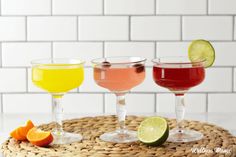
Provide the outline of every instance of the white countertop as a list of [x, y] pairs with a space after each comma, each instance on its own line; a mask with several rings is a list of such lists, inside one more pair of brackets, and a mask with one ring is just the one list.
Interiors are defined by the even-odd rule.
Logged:
[[[23, 125], [26, 120], [30, 119], [37, 125], [50, 122], [52, 118], [50, 114], [2, 114], [4, 115], [0, 115], [0, 143], [4, 142], [8, 137], [9, 136], [9, 132], [19, 125]], [[202, 114], [196, 113], [189, 113], [187, 114], [186, 115], [186, 119], [189, 119], [203, 121], [215, 124], [224, 128], [228, 130], [234, 135], [236, 136], [236, 127], [235, 123], [236, 119], [236, 113], [200, 113]], [[100, 114], [87, 114], [83, 115], [79, 114], [65, 114], [64, 119], [78, 118], [80, 117], [91, 116], [102, 115]], [[162, 116], [172, 118], [176, 117], [174, 113], [170, 114], [164, 113], [154, 113], [152, 114], [138, 114], [141, 115], [145, 115], [149, 116], [153, 115]], [[1, 153], [0, 156], [1, 157]]]

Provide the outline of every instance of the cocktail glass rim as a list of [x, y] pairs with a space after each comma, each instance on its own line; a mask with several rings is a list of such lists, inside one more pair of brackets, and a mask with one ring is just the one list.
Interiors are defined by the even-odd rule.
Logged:
[[[82, 65], [86, 62], [76, 58], [43, 58], [41, 59], [36, 59], [31, 61], [31, 64], [32, 66], [37, 65], [52, 64], [52, 65], [55, 64], [55, 66], [58, 66], [58, 64], [62, 64], [75, 65]], [[56, 61], [61, 61], [61, 63], [52, 63]], [[72, 61], [73, 62], [68, 62], [68, 61]]]
[[[147, 60], [146, 58], [137, 56], [112, 56], [110, 57], [104, 57], [98, 58], [91, 60], [92, 64], [97, 65], [108, 65], [106, 64], [113, 65], [122, 65], [131, 64], [135, 64], [139, 63], [144, 62]], [[129, 58], [133, 58], [135, 59], [136, 57], [136, 60], [134, 61], [120, 62], [122, 61], [118, 62], [110, 62], [109, 58], [110, 59], [131, 59]], [[106, 61], [109, 60], [109, 63], [104, 62], [106, 63], [103, 62]]]
[[[165, 65], [169, 67], [169, 66], [184, 65], [180, 67], [192, 67], [194, 64], [194, 67], [200, 66], [201, 67], [203, 66], [205, 61], [206, 61], [206, 59], [202, 59], [197, 61], [190, 61], [189, 57], [185, 56], [170, 56], [166, 57], [158, 57], [154, 59], [152, 59], [152, 62], [157, 65]], [[170, 59], [174, 61], [161, 61], [164, 60], [168, 60]], [[184, 60], [182, 61], [177, 60], [179, 59], [181, 58]]]

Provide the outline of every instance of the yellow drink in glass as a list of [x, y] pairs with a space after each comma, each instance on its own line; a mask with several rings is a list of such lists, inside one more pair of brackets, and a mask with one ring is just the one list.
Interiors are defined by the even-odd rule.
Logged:
[[54, 139], [53, 144], [63, 144], [75, 142], [79, 141], [83, 138], [80, 134], [76, 134], [63, 131], [62, 124], [63, 114], [63, 110], [61, 100], [64, 94], [69, 91], [80, 86], [84, 79], [84, 70], [83, 66], [84, 62], [76, 59], [48, 59], [44, 60], [40, 60], [32, 61], [32, 82], [37, 86], [50, 93], [53, 97], [53, 104], [52, 108], [54, 121], [58, 124], [56, 126], [52, 132]]
[[32, 80], [35, 85], [51, 93], [63, 93], [67, 92], [72, 89], [76, 88], [81, 85], [84, 79], [84, 72], [83, 67], [77, 65], [63, 64], [41, 64], [43, 65], [39, 65], [32, 68]]

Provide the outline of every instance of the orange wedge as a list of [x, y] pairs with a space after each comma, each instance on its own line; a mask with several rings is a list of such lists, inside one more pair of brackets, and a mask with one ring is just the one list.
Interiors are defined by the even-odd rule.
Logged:
[[31, 120], [28, 120], [26, 124], [27, 125], [23, 127], [19, 127], [19, 131], [18, 129], [20, 135], [26, 138], [28, 131], [34, 127], [34, 125]]
[[47, 131], [42, 131], [34, 127], [35, 128], [33, 128], [28, 132], [27, 137], [28, 141], [34, 145], [42, 147], [44, 146], [48, 146], [53, 140], [53, 136], [52, 136], [51, 132]]
[[29, 130], [34, 127], [34, 125], [31, 120], [28, 120], [25, 126], [22, 126], [17, 128], [10, 133], [10, 136], [17, 140], [24, 141], [22, 140], [27, 140], [26, 136]]
[[18, 140], [22, 141], [27, 139], [26, 138], [26, 137], [20, 135], [18, 129], [19, 131], [19, 127], [17, 128], [10, 133], [10, 136], [15, 139]]

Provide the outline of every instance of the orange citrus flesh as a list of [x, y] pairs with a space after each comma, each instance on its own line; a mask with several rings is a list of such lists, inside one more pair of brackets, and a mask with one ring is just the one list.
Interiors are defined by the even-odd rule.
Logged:
[[10, 136], [15, 139], [18, 140], [22, 141], [25, 140], [26, 140], [26, 138], [20, 135], [18, 129], [19, 131], [19, 127], [17, 128], [10, 133]]
[[26, 136], [29, 130], [34, 127], [34, 125], [32, 121], [30, 120], [28, 120], [25, 126], [22, 126], [17, 128], [10, 133], [10, 136], [17, 140], [24, 141], [22, 140], [27, 140]]
[[33, 128], [28, 132], [27, 137], [28, 141], [34, 145], [42, 147], [44, 146], [48, 146], [53, 140], [53, 136], [52, 136], [51, 132], [47, 131], [42, 131], [38, 129], [35, 127]]
[[26, 139], [27, 134], [30, 129], [34, 127], [34, 125], [31, 120], [28, 120], [26, 126], [22, 127], [19, 127], [19, 134], [25, 137]]

